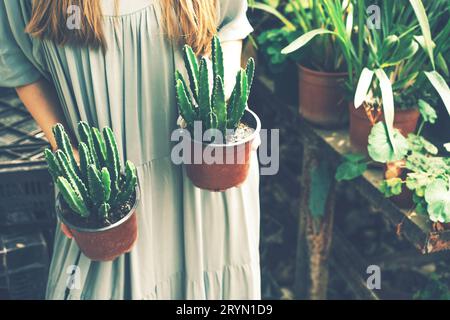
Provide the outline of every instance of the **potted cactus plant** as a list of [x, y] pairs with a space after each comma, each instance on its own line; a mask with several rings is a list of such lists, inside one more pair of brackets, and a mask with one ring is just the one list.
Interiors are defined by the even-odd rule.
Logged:
[[[190, 84], [189, 88], [180, 71], [175, 72], [177, 101], [184, 129], [188, 131], [191, 138], [193, 133], [194, 138], [190, 139], [191, 155], [186, 164], [187, 175], [194, 185], [202, 189], [213, 191], [222, 191], [238, 186], [244, 182], [247, 177], [250, 163], [252, 144], [259, 133], [261, 128], [260, 121], [255, 113], [246, 108], [253, 80], [255, 67], [254, 60], [249, 58], [246, 69], [241, 69], [236, 76], [236, 83], [230, 99], [226, 101], [224, 89], [224, 69], [222, 48], [218, 37], [213, 37], [212, 45], [213, 85], [211, 90], [210, 85], [207, 57], [202, 57], [199, 62], [191, 47], [185, 45], [184, 50], [184, 58]], [[201, 132], [210, 130], [214, 131], [214, 141], [205, 142], [202, 134], [199, 138], [195, 131], [199, 126]], [[204, 159], [203, 154], [214, 155], [217, 161], [210, 163]], [[200, 161], [196, 161], [200, 152], [202, 156]]]
[[90, 127], [86, 122], [79, 122], [78, 130], [80, 138], [79, 149], [79, 165], [76, 160], [67, 134], [61, 124], [53, 126], [53, 133], [57, 142], [58, 150], [52, 153], [49, 149], [45, 150], [45, 157], [49, 167], [49, 171], [59, 191], [56, 209], [59, 218], [79, 246], [81, 251], [89, 258], [95, 261], [111, 261], [126, 252], [130, 251], [137, 238], [137, 231], [136, 208], [139, 197], [136, 169], [132, 162], [127, 161], [125, 165], [125, 173], [122, 172], [115, 138], [111, 129], [105, 126], [102, 133], [96, 128]]

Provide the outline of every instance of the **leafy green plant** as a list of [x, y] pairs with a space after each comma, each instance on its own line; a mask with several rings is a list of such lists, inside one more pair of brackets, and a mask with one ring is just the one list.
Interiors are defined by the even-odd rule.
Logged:
[[[351, 1], [309, 0], [289, 0], [276, 3], [276, 6], [259, 1], [255, 1], [249, 5], [256, 9], [262, 10], [276, 17], [283, 25], [281, 29], [283, 38], [289, 40], [290, 44], [281, 51], [281, 53], [291, 55], [311, 41], [311, 45], [307, 47], [308, 54], [295, 56], [294, 60], [299, 61], [303, 64], [317, 70], [331, 72], [348, 70], [351, 78], [353, 74], [352, 67], [349, 63], [351, 61], [356, 61], [356, 59], [350, 59], [350, 55], [356, 53], [347, 50], [354, 47], [345, 44], [351, 41], [353, 22], [353, 12], [354, 6]], [[271, 35], [279, 35], [276, 29], [266, 30]], [[328, 34], [332, 36], [326, 38], [315, 38], [320, 34]], [[268, 37], [264, 32], [259, 40], [266, 40]], [[276, 57], [278, 56], [274, 53], [270, 53]], [[272, 42], [272, 48], [276, 46]]]
[[[391, 148], [386, 124], [382, 121], [375, 124], [369, 136], [368, 152], [371, 160], [366, 159], [365, 155], [355, 154], [350, 154], [345, 156], [345, 160], [337, 169], [336, 178], [338, 181], [351, 180], [363, 174], [369, 164], [373, 161], [381, 163], [395, 162], [404, 159], [410, 151], [427, 151], [433, 154], [437, 154], [437, 148], [420, 135], [423, 129], [425, 123], [429, 123], [434, 124], [437, 118], [436, 112], [434, 108], [423, 100], [420, 100], [419, 109], [422, 120], [416, 134], [411, 134], [407, 139], [402, 135], [398, 129], [393, 129], [393, 135], [397, 147], [395, 150]], [[394, 186], [392, 181], [389, 185], [383, 184], [382, 188], [385, 190]]]
[[395, 153], [396, 144], [393, 127], [395, 108], [416, 107], [419, 103], [424, 103], [423, 98], [434, 87], [441, 97], [450, 114], [450, 91], [440, 71], [448, 78], [448, 68], [443, 54], [448, 51], [448, 38], [450, 34], [450, 25], [448, 21], [449, 5], [447, 1], [427, 1], [425, 7], [421, 0], [409, 0], [409, 3], [405, 1], [374, 2], [382, 8], [381, 15], [382, 29], [366, 29], [363, 36], [368, 58], [364, 68], [360, 74], [354, 99], [355, 108], [364, 107], [368, 116], [375, 111], [383, 113], [391, 149]]
[[45, 156], [50, 174], [67, 204], [75, 213], [84, 218], [91, 217], [91, 214], [97, 214], [96, 218], [107, 221], [112, 211], [130, 200], [135, 191], [137, 183], [136, 169], [132, 162], [126, 161], [125, 172], [123, 176], [116, 142], [113, 132], [109, 127], [105, 127], [101, 133], [97, 128], [91, 127], [86, 122], [80, 122], [78, 126], [80, 141], [78, 148], [79, 154], [79, 165], [76, 161], [69, 138], [63, 126], [59, 123], [53, 127], [53, 133], [57, 143], [58, 149], [54, 154], [49, 149], [45, 150]]
[[[356, 108], [363, 106], [369, 118], [374, 113], [383, 112], [391, 150], [396, 154], [393, 127], [395, 108], [417, 107], [418, 99], [434, 87], [450, 113], [450, 90], [444, 78], [449, 76], [448, 66], [444, 57], [449, 51], [450, 24], [449, 19], [449, 3], [445, 0], [427, 1], [425, 6], [421, 0], [377, 1], [355, 0], [334, 1], [330, 0], [312, 1], [290, 0], [285, 3], [284, 11], [293, 11], [293, 16], [285, 15], [276, 8], [270, 8], [266, 5], [256, 2], [254, 7], [270, 13], [277, 17], [284, 25], [284, 29], [294, 31], [301, 30], [299, 37], [280, 52], [287, 54], [292, 54], [300, 49], [317, 48], [313, 53], [309, 52], [308, 59], [315, 61], [322, 51], [330, 55], [330, 59], [340, 63], [327, 71], [335, 71], [345, 64], [349, 75], [348, 88], [354, 95], [354, 104]], [[372, 5], [377, 6], [380, 10], [381, 29], [370, 28], [366, 25], [367, 17], [366, 9]], [[315, 68], [322, 71], [327, 64], [323, 59]], [[326, 46], [333, 46], [334, 50], [329, 50]]]
[[241, 68], [236, 77], [236, 83], [230, 99], [226, 102], [224, 90], [224, 69], [222, 48], [218, 37], [214, 37], [212, 41], [213, 88], [210, 91], [210, 86], [207, 57], [202, 57], [199, 62], [191, 47], [186, 45], [184, 48], [184, 54], [185, 66], [187, 70], [190, 84], [189, 89], [180, 71], [176, 71], [176, 91], [177, 101], [180, 113], [187, 125], [188, 129], [192, 129], [195, 121], [201, 121], [203, 125], [203, 130], [214, 129], [218, 129], [225, 135], [227, 129], [234, 130], [238, 126], [246, 108], [253, 80], [255, 68], [255, 64], [253, 58], [249, 59], [245, 70]]

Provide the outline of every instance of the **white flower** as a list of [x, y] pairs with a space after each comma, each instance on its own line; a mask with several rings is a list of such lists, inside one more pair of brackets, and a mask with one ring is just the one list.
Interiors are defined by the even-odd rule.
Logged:
[[178, 117], [177, 124], [180, 128], [185, 129], [187, 127], [187, 123], [181, 115]]

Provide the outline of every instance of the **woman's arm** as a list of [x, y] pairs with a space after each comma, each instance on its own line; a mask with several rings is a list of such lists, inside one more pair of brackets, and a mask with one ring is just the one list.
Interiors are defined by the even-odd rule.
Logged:
[[58, 99], [56, 91], [53, 85], [43, 78], [31, 84], [16, 88], [16, 92], [23, 103], [44, 133], [54, 151], [57, 148], [55, 139], [53, 138], [52, 127], [57, 123], [62, 123], [67, 128], [64, 118], [64, 115]]

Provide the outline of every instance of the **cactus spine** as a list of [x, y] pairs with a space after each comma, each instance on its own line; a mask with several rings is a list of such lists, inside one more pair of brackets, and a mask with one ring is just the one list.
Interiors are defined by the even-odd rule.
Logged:
[[227, 129], [236, 129], [240, 122], [246, 108], [254, 76], [255, 66], [254, 60], [250, 57], [245, 70], [241, 68], [236, 77], [236, 83], [230, 99], [227, 104], [225, 99], [224, 84], [224, 75], [223, 52], [219, 39], [217, 36], [212, 39], [212, 58], [213, 80], [213, 87], [211, 92], [209, 84], [209, 77], [206, 57], [200, 58], [200, 65], [191, 48], [186, 45], [184, 49], [184, 56], [185, 66], [189, 76], [191, 93], [188, 92], [188, 88], [182, 75], [178, 70], [175, 75], [176, 83], [176, 93], [179, 110], [181, 115], [188, 125], [188, 129], [193, 128], [194, 121], [202, 121], [204, 130], [211, 129], [219, 129], [224, 135]]
[[125, 169], [125, 177], [121, 179], [120, 159], [114, 134], [110, 128], [104, 128], [102, 133], [96, 128], [92, 128], [83, 122], [79, 122], [78, 129], [80, 138], [79, 149], [80, 165], [70, 159], [71, 155], [74, 158], [67, 134], [62, 126], [58, 124], [53, 129], [56, 138], [60, 149], [53, 153], [49, 150], [45, 150], [45, 156], [50, 174], [68, 206], [76, 213], [83, 217], [89, 217], [92, 212], [100, 219], [108, 219], [112, 208], [116, 208], [130, 199], [135, 191], [137, 183], [137, 175], [135, 166], [128, 160]]

